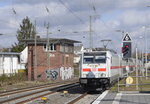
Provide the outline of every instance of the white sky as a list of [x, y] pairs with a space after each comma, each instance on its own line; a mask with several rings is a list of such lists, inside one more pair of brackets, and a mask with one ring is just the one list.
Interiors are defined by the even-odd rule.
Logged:
[[[102, 47], [101, 40], [106, 39], [110, 39], [113, 41], [108, 44], [108, 48], [112, 48], [120, 53], [121, 47], [121, 41], [122, 37], [121, 32], [116, 32], [116, 30], [122, 30], [129, 33], [132, 39], [133, 43], [133, 50], [137, 44], [139, 49], [142, 49], [147, 39], [147, 47], [150, 51], [150, 44], [149, 46], [150, 37], [149, 32], [150, 34], [150, 7], [147, 7], [147, 5], [150, 5], [150, 0], [0, 0], [0, 33], [4, 34], [6, 35], [0, 36], [0, 46], [5, 47], [10, 47], [17, 41], [16, 36], [16, 31], [20, 28], [18, 24], [21, 24], [22, 19], [28, 16], [33, 24], [36, 19], [37, 25], [37, 30], [38, 34], [42, 37], [46, 37], [46, 28], [44, 27], [44, 23], [50, 23], [50, 27], [49, 31], [53, 33], [48, 36], [50, 37], [63, 38], [67, 38], [81, 41], [85, 47], [89, 47], [89, 16], [92, 16], [93, 43], [94, 47]], [[147, 36], [144, 40], [145, 34]], [[49, 12], [45, 9], [48, 8]], [[12, 11], [15, 10], [16, 14]], [[142, 39], [138, 38], [142, 36]], [[142, 28], [144, 26], [147, 28]], [[77, 32], [79, 33], [72, 33]]]

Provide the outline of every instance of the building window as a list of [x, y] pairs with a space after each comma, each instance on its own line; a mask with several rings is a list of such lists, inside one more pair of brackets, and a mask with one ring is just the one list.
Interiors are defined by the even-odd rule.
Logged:
[[60, 52], [62, 52], [73, 53], [73, 45], [67, 44], [62, 44], [64, 45], [60, 45]]
[[69, 47], [69, 51], [67, 52], [72, 53], [73, 53], [73, 46], [71, 45], [69, 45], [68, 49]]
[[48, 47], [47, 44], [44, 44], [44, 50], [47, 51], [56, 51], [56, 44], [52, 43], [51, 44], [50, 43]]

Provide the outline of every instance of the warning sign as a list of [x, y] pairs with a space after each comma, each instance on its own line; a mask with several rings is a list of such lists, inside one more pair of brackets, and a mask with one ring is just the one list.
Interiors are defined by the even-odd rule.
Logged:
[[129, 77], [126, 78], [126, 84], [132, 84], [133, 82], [133, 78], [129, 76]]
[[125, 42], [131, 42], [131, 39], [128, 33], [125, 33], [123, 40]]

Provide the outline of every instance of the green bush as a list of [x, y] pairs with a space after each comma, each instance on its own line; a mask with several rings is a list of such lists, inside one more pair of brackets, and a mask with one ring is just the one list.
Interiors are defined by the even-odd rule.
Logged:
[[0, 76], [0, 81], [1, 85], [4, 84], [12, 85], [10, 84], [20, 82], [22, 81], [26, 81], [27, 80], [26, 75], [25, 73], [16, 73], [14, 74], [10, 74], [8, 75], [4, 74]]

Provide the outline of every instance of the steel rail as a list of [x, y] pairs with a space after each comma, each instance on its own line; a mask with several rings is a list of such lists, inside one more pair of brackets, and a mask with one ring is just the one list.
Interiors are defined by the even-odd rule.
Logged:
[[[6, 96], [18, 93], [25, 92], [29, 91], [36, 90], [44, 88], [52, 87], [55, 86], [60, 85], [63, 83], [59, 82], [57, 82], [55, 83], [47, 84], [36, 86], [23, 88], [21, 89], [12, 90], [0, 93], [0, 97]], [[64, 82], [63, 84], [67, 84], [71, 82], [69, 81]], [[73, 82], [78, 82], [76, 81], [70, 81]]]
[[45, 96], [58, 92], [56, 91], [61, 91], [71, 88], [78, 86], [79, 85], [76, 85], [72, 86], [68, 86], [64, 88], [59, 87], [59, 88], [52, 92], [51, 92], [44, 94], [34, 97], [31, 98], [17, 103], [15, 104], [22, 104], [35, 100], [44, 96]]
[[[66, 88], [63, 89], [63, 87], [69, 86], [73, 87], [71, 85], [77, 84], [76, 83], [75, 81], [75, 83], [64, 85], [58, 86], [48, 89], [46, 89], [39, 91], [34, 92], [29, 94], [25, 94], [21, 96], [8, 99], [1, 101], [0, 100], [0, 104], [9, 102], [20, 99], [26, 97], [38, 94], [39, 93], [41, 93], [47, 91], [51, 91], [49, 90], [53, 91], [53, 92], [45, 93], [47, 94], [39, 95], [41, 96], [39, 97], [44, 96], [48, 94], [52, 94], [54, 92], [58, 91], [62, 89], [63, 90]], [[30, 101], [37, 98], [38, 97], [34, 98], [35, 97], [31, 98], [31, 100]], [[27, 102], [30, 100], [25, 101]]]

